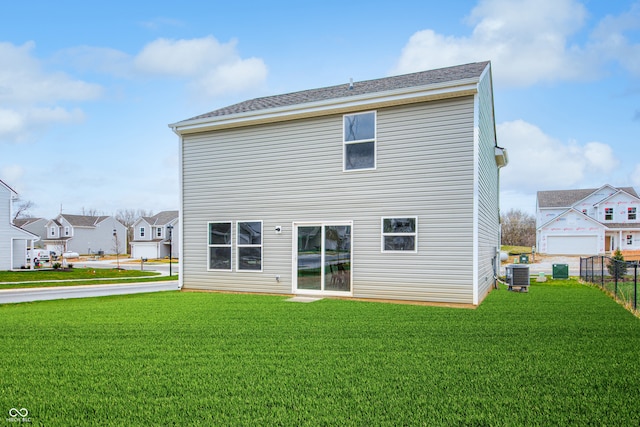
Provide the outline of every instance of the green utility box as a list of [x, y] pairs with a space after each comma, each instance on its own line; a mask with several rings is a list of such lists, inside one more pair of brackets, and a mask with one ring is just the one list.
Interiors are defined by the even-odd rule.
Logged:
[[526, 254], [521, 254], [519, 257], [519, 263], [522, 264], [528, 264], [529, 262], [529, 256]]
[[568, 279], [569, 277], [569, 268], [568, 264], [553, 264], [552, 267], [552, 277], [555, 279]]

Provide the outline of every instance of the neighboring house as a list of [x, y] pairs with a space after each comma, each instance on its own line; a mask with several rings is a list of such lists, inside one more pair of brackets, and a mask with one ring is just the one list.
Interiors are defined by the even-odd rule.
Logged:
[[33, 247], [34, 243], [38, 240], [38, 236], [26, 230], [21, 229], [12, 222], [12, 204], [17, 195], [15, 191], [0, 179], [0, 270], [5, 270], [18, 269], [29, 266], [27, 259], [27, 247]]
[[[124, 225], [111, 216], [92, 216], [61, 214], [46, 223], [46, 236], [43, 240], [46, 248], [57, 253], [68, 252], [76, 252], [80, 254], [92, 254], [101, 253], [105, 254], [126, 253], [127, 245], [127, 231]], [[118, 244], [116, 249], [116, 239]]]
[[180, 278], [183, 288], [290, 294], [333, 295], [361, 298], [413, 300], [479, 305], [494, 283], [499, 247], [499, 168], [506, 164], [506, 152], [496, 145], [491, 68], [489, 62], [484, 62], [250, 100], [170, 125], [180, 138], [181, 219]]
[[598, 189], [590, 189], [547, 191], [538, 191], [537, 196], [537, 205], [536, 220], [538, 252], [547, 254], [590, 255], [604, 254], [616, 250], [640, 250], [640, 198], [632, 187], [617, 188], [607, 184]]
[[14, 220], [14, 225], [28, 231], [33, 234], [38, 236], [40, 240], [34, 244], [36, 248], [44, 248], [43, 240], [46, 236], [46, 227], [48, 220], [43, 218], [19, 218]]
[[142, 258], [155, 259], [168, 257], [170, 253], [173, 258], [179, 258], [179, 211], [164, 211], [150, 217], [142, 217], [136, 220], [132, 225], [133, 233], [133, 239], [130, 244], [131, 246], [131, 258], [138, 259]]

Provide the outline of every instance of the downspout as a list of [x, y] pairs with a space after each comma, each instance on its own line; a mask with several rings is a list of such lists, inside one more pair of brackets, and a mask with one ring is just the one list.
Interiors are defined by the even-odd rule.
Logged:
[[[179, 138], [179, 208], [178, 229], [179, 233], [178, 246], [179, 261], [178, 276], [178, 287], [181, 291], [183, 287], [184, 281], [184, 242], [183, 235], [184, 237], [183, 214], [184, 199], [183, 192], [183, 146], [184, 142], [183, 137], [179, 131], [178, 131], [176, 126], [172, 126], [171, 129]], [[172, 249], [170, 246], [170, 252]]]

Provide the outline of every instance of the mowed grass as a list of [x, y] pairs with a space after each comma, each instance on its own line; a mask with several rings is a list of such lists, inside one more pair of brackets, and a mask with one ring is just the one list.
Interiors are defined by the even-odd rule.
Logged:
[[326, 299], [311, 303], [286, 302], [286, 297], [208, 293], [174, 292], [19, 304], [0, 306], [0, 367], [0, 410], [6, 414], [12, 408], [27, 408], [33, 425], [288, 425], [374, 426], [399, 425], [637, 425], [640, 421], [640, 321], [598, 289], [569, 280], [532, 285], [529, 293], [513, 293], [502, 289], [492, 292], [477, 310]]
[[160, 273], [153, 271], [127, 270], [113, 268], [111, 269], [87, 268], [74, 268], [66, 270], [35, 270], [13, 271], [0, 271], [0, 289], [7, 289], [37, 287], [62, 286], [70, 286], [90, 284], [98, 284], [120, 283], [133, 280], [138, 281], [153, 281], [176, 280], [176, 276], [160, 276]]

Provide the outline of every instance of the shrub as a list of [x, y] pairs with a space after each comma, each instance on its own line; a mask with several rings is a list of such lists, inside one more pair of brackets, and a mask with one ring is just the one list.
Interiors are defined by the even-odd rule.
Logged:
[[61, 264], [57, 262], [56, 262], [52, 264], [53, 269], [56, 270], [60, 269], [61, 268]]
[[616, 249], [613, 256], [609, 261], [607, 268], [610, 274], [614, 279], [618, 280], [623, 278], [627, 271], [627, 265], [624, 259], [623, 255], [619, 249]]
[[69, 269], [73, 269], [73, 264], [71, 263], [69, 263], [68, 266]]

